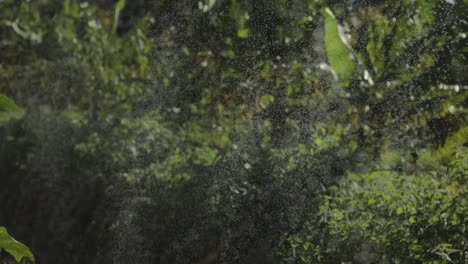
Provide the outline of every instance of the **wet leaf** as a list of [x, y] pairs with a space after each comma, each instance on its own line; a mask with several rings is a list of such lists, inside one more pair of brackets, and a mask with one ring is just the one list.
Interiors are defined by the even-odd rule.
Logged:
[[21, 109], [16, 105], [14, 101], [8, 97], [4, 95], [0, 94], [0, 110], [3, 111], [17, 111]]
[[27, 258], [34, 262], [34, 257], [29, 248], [25, 245], [20, 242], [17, 241], [9, 235], [5, 227], [0, 227], [0, 249], [4, 250], [13, 256], [17, 262], [20, 262], [23, 258]]
[[352, 54], [350, 49], [339, 30], [339, 26], [331, 10], [327, 8], [323, 8], [321, 12], [325, 20], [325, 36], [324, 40], [329, 63], [337, 75], [341, 82], [346, 83], [350, 80], [355, 64], [354, 60], [352, 58]]

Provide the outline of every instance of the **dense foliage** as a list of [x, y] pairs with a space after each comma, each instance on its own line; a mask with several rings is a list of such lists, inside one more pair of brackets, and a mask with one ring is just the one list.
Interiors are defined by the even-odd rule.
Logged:
[[[0, 225], [31, 248], [37, 263], [464, 263], [468, 262], [467, 128], [466, 115], [468, 72], [467, 28], [468, 2], [460, 0], [383, 1], [243, 0], [168, 1], [54, 0], [26, 1], [0, 0], [0, 203]], [[13, 261], [4, 253], [0, 261]]]

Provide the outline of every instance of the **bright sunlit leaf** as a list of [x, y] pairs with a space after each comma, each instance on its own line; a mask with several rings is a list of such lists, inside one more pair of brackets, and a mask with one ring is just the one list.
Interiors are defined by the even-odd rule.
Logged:
[[350, 48], [342, 34], [339, 29], [339, 25], [336, 20], [333, 14], [329, 8], [323, 8], [321, 12], [325, 20], [325, 36], [324, 40], [329, 63], [337, 75], [341, 82], [346, 83], [349, 81], [352, 75], [355, 65]]
[[0, 227], [0, 249], [4, 250], [13, 256], [17, 262], [20, 262], [23, 258], [27, 258], [34, 262], [34, 257], [29, 248], [25, 245], [20, 242], [16, 241], [15, 239], [10, 236], [5, 227]]

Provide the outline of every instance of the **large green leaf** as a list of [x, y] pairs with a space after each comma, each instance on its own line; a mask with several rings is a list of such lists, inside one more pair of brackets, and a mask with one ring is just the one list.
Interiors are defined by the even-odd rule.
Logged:
[[2, 249], [4, 250], [13, 256], [17, 262], [20, 262], [24, 257], [29, 259], [34, 262], [35, 261], [34, 257], [29, 248], [25, 245], [17, 241], [9, 235], [5, 227], [0, 227], [0, 250]]
[[6, 96], [2, 94], [0, 94], [0, 111], [16, 111], [20, 110], [18, 106], [17, 106], [13, 100]]
[[342, 36], [340, 36], [339, 26], [333, 14], [330, 9], [326, 8], [322, 8], [321, 11], [325, 21], [325, 35], [324, 40], [329, 63], [337, 75], [340, 81], [341, 82], [346, 84], [351, 77], [353, 70], [355, 66], [355, 61], [353, 60], [351, 50]]

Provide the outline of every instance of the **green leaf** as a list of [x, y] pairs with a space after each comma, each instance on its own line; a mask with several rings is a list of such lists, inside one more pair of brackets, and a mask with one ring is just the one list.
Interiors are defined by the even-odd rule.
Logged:
[[80, 16], [80, 10], [79, 3], [75, 0], [65, 0], [64, 5], [64, 13], [68, 16], [72, 17], [77, 18]]
[[434, 15], [435, 13], [434, 11], [436, 2], [434, 1], [430, 1], [426, 0], [424, 1], [420, 1], [418, 2], [419, 6], [418, 10], [420, 13], [423, 20], [423, 21], [431, 23], [434, 21], [435, 17]]
[[123, 10], [126, 4], [126, 0], [119, 0], [117, 3], [115, 8], [120, 11]]
[[403, 208], [402, 207], [398, 207], [396, 211], [397, 215], [401, 215], [403, 212]]
[[20, 109], [15, 103], [13, 100], [8, 97], [4, 95], [0, 94], [0, 110], [5, 111], [19, 111]]
[[25, 245], [17, 241], [9, 235], [5, 227], [0, 227], [0, 249], [3, 249], [14, 257], [17, 262], [20, 262], [24, 257], [29, 259], [34, 262], [35, 261], [34, 257], [29, 248]]
[[0, 126], [4, 124], [9, 122], [12, 119], [17, 119], [21, 118], [24, 114], [24, 111], [16, 105], [14, 101], [8, 97], [4, 95], [0, 94]]
[[265, 95], [260, 98], [260, 106], [265, 109], [268, 105], [274, 102], [274, 97], [271, 95]]
[[355, 62], [352, 58], [351, 50], [344, 39], [340, 34], [337, 22], [333, 14], [330, 9], [326, 8], [322, 8], [321, 11], [325, 21], [325, 35], [324, 40], [327, 54], [330, 65], [333, 69], [341, 82], [346, 84], [351, 77], [353, 70], [355, 66]]
[[247, 38], [249, 34], [249, 29], [247, 28], [242, 28], [238, 30], [237, 34], [239, 38]]
[[237, 35], [238, 37], [243, 39], [248, 38], [249, 34], [249, 28], [247, 25], [246, 11], [242, 8], [238, 1], [233, 1], [232, 4], [230, 12], [231, 17], [237, 22]]

